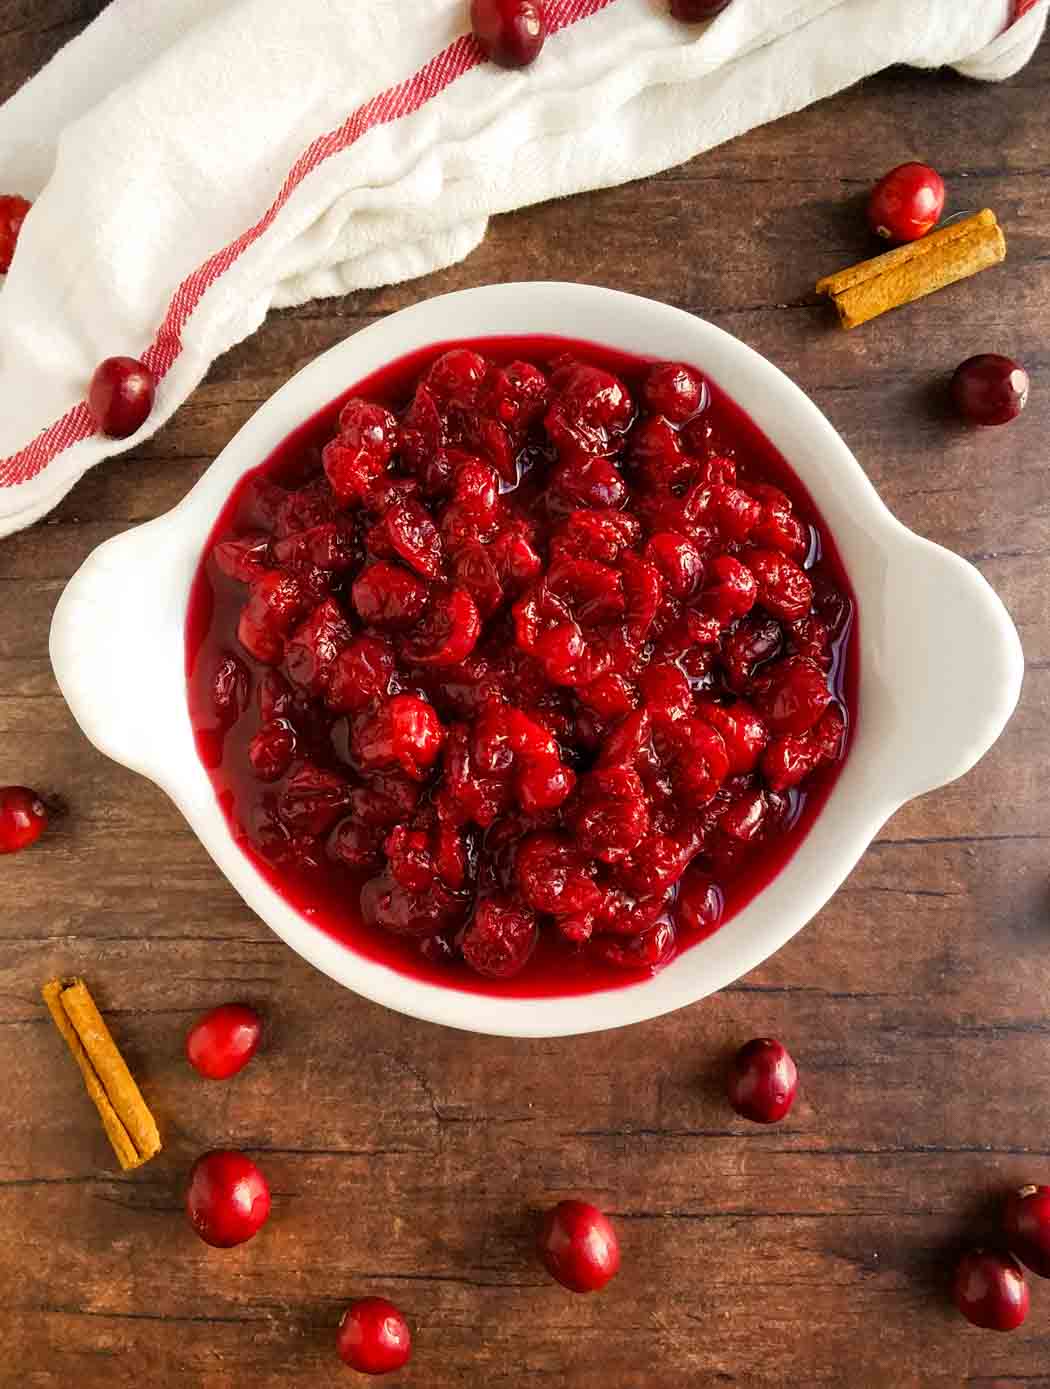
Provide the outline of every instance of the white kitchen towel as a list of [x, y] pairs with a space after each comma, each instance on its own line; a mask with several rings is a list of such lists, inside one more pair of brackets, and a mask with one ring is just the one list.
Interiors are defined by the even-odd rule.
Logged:
[[[155, 431], [199, 383], [213, 359], [256, 329], [270, 308], [408, 279], [463, 259], [483, 239], [490, 214], [653, 173], [891, 65], [952, 66], [980, 78], [1003, 78], [1024, 65], [1043, 31], [1049, 0], [735, 0], [710, 24], [683, 25], [669, 15], [669, 0], [546, 0], [552, 34], [538, 61], [525, 72], [508, 72], [485, 62], [469, 32], [466, 0], [112, 0], [100, 17], [0, 109], [0, 189], [34, 199], [9, 276], [0, 281], [0, 536], [45, 515], [88, 468]], [[97, 361], [114, 354], [142, 357], [160, 380], [154, 411], [137, 438], [118, 445], [95, 434], [83, 396]]]

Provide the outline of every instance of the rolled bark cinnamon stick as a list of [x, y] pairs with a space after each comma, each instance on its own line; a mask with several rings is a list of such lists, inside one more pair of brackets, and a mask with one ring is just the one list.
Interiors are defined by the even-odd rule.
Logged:
[[105, 1131], [124, 1170], [137, 1168], [161, 1151], [161, 1142], [155, 1121], [135, 1081], [122, 1057], [83, 980], [64, 981], [55, 979], [43, 986], [43, 998], [57, 1027], [80, 1069], [89, 1095], [96, 1106]]
[[1005, 238], [993, 211], [986, 209], [914, 241], [818, 281], [815, 291], [832, 297], [843, 327], [851, 329], [889, 310], [904, 305], [1001, 262], [1006, 256]]

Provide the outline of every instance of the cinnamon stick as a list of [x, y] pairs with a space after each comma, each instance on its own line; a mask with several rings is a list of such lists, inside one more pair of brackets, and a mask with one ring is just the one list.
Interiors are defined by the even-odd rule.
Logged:
[[914, 241], [818, 281], [815, 291], [833, 298], [843, 328], [851, 329], [893, 308], [899, 307], [1001, 262], [1006, 256], [1005, 238], [993, 211], [986, 209]]
[[64, 981], [56, 979], [45, 984], [42, 993], [51, 1015], [80, 1069], [89, 1095], [98, 1110], [104, 1129], [124, 1170], [137, 1168], [161, 1151], [161, 1142], [155, 1121], [91, 996], [83, 980]]

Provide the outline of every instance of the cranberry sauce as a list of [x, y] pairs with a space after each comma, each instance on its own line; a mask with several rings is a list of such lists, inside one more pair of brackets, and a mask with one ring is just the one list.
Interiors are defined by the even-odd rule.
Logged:
[[591, 344], [530, 336], [434, 346], [384, 368], [307, 421], [237, 486], [214, 527], [193, 584], [186, 633], [189, 708], [199, 751], [236, 840], [267, 881], [312, 923], [365, 957], [445, 987], [518, 997], [576, 994], [638, 982], [728, 921], [786, 865], [830, 794], [853, 732], [857, 681], [856, 605], [833, 543], [805, 488], [756, 425], [695, 367], [635, 359]]

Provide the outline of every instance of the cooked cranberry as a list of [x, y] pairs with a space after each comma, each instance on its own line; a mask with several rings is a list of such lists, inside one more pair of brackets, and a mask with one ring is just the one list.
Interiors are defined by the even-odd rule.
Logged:
[[380, 1375], [398, 1370], [408, 1362], [411, 1352], [411, 1334], [405, 1319], [395, 1305], [383, 1298], [369, 1297], [352, 1301], [340, 1321], [337, 1337], [337, 1350], [341, 1360], [357, 1372], [370, 1375]]
[[649, 830], [650, 817], [643, 785], [636, 772], [623, 766], [594, 770], [581, 784], [574, 826], [577, 841], [586, 852], [606, 863], [616, 863], [629, 857]]
[[288, 771], [295, 755], [297, 744], [294, 728], [286, 719], [275, 719], [261, 727], [248, 745], [248, 757], [255, 775], [262, 781], [271, 782], [278, 780]]
[[258, 1014], [251, 1008], [240, 1004], [228, 1004], [217, 1007], [197, 1021], [186, 1036], [186, 1054], [190, 1064], [203, 1076], [210, 1079], [228, 1079], [242, 1070], [256, 1053], [262, 1036], [262, 1023]]
[[691, 598], [699, 586], [703, 575], [703, 558], [698, 548], [691, 539], [673, 532], [661, 532], [652, 536], [646, 546], [645, 555], [662, 575], [667, 590], [676, 598], [685, 599]]
[[519, 973], [527, 963], [537, 941], [537, 922], [534, 912], [505, 898], [491, 897], [481, 901], [463, 937], [462, 950], [465, 961], [478, 973], [495, 978], [507, 978]]
[[471, 22], [474, 33], [486, 55], [493, 61], [506, 68], [522, 68], [531, 64], [538, 56], [543, 46], [547, 31], [543, 0], [471, 0]]
[[23, 222], [32, 205], [28, 200], [16, 195], [0, 195], [0, 274], [7, 274], [10, 268]]
[[701, 717], [720, 732], [729, 760], [729, 775], [744, 775], [753, 771], [769, 740], [769, 733], [763, 721], [752, 707], [741, 699], [728, 707], [704, 700], [697, 705]]
[[996, 354], [979, 354], [964, 361], [955, 371], [951, 384], [953, 400], [960, 414], [971, 423], [981, 426], [995, 426], [1009, 422], [1018, 416], [1026, 405], [1029, 392], [1029, 377], [1025, 369], [1009, 358]]
[[1004, 1224], [1012, 1253], [1039, 1277], [1050, 1278], [1050, 1185], [1029, 1185], [1011, 1194], [1006, 1205]]
[[397, 439], [397, 424], [390, 412], [381, 406], [355, 398], [346, 403], [340, 415], [340, 436], [325, 447], [323, 459], [326, 475], [336, 498], [343, 505], [358, 504], [364, 500], [369, 490], [385, 473]]
[[600, 892], [593, 881], [586, 856], [568, 841], [552, 834], [538, 833], [522, 841], [516, 856], [516, 874], [518, 886], [524, 900], [537, 911], [556, 916], [576, 915], [596, 908], [600, 900]]
[[296, 687], [312, 696], [322, 696], [326, 690], [338, 656], [349, 646], [353, 638], [353, 633], [336, 599], [327, 597], [295, 631], [285, 645], [284, 670]]
[[939, 174], [929, 166], [911, 161], [896, 167], [879, 180], [870, 194], [867, 213], [871, 230], [884, 239], [902, 243], [913, 241], [927, 234], [937, 223], [942, 213], [945, 200], [945, 186]]
[[295, 834], [317, 836], [326, 833], [347, 809], [350, 802], [350, 787], [347, 781], [339, 775], [310, 763], [304, 763], [289, 779], [278, 797], [278, 811], [281, 821]]
[[609, 964], [622, 969], [641, 969], [655, 972], [673, 958], [676, 942], [675, 928], [671, 921], [660, 921], [629, 938], [600, 937], [594, 940], [591, 948], [594, 954]]
[[647, 375], [643, 389], [643, 398], [647, 407], [655, 414], [661, 415], [672, 422], [681, 423], [693, 416], [702, 408], [705, 397], [705, 387], [702, 377], [691, 367], [678, 363], [662, 363], [654, 366]]
[[427, 587], [421, 579], [396, 565], [379, 561], [363, 571], [353, 584], [352, 592], [354, 607], [363, 621], [371, 625], [395, 627], [408, 627], [420, 617], [426, 605], [428, 596]]
[[595, 1206], [577, 1199], [560, 1202], [543, 1216], [538, 1243], [540, 1257], [551, 1276], [569, 1290], [579, 1293], [588, 1293], [602, 1289], [618, 1272], [620, 1265], [619, 1245], [615, 1231], [606, 1216]]
[[268, 571], [250, 584], [248, 602], [242, 612], [238, 627], [238, 638], [247, 651], [263, 664], [277, 665], [284, 655], [285, 637], [304, 610], [307, 601], [301, 582], [295, 576], [278, 571]]
[[747, 564], [758, 584], [758, 601], [767, 611], [780, 618], [791, 620], [805, 617], [813, 601], [813, 585], [806, 573], [785, 554], [768, 550], [751, 550], [746, 555]]
[[352, 753], [363, 770], [368, 771], [399, 767], [409, 776], [421, 780], [437, 758], [443, 741], [444, 731], [435, 711], [428, 703], [412, 695], [397, 695], [380, 704], [374, 713], [362, 716], [353, 728]]
[[251, 677], [244, 663], [237, 656], [227, 655], [220, 662], [216, 670], [212, 686], [214, 710], [222, 726], [228, 727], [247, 709], [250, 700]]
[[428, 611], [416, 628], [401, 644], [402, 659], [413, 665], [443, 667], [460, 665], [470, 654], [480, 636], [481, 618], [476, 604], [467, 589], [455, 588], [448, 592], [434, 595]]
[[213, 554], [216, 565], [224, 575], [243, 583], [250, 583], [264, 574], [270, 567], [270, 537], [263, 535], [243, 537], [222, 542], [215, 547]]
[[363, 636], [356, 639], [337, 656], [332, 665], [327, 687], [326, 698], [329, 707], [336, 711], [349, 712], [363, 709], [373, 700], [387, 693], [395, 665], [395, 652], [388, 642], [380, 638]]
[[747, 1043], [738, 1051], [731, 1065], [727, 1085], [728, 1098], [735, 1111], [743, 1117], [758, 1123], [767, 1124], [777, 1122], [788, 1114], [794, 1102], [797, 1090], [798, 1074], [794, 1061], [780, 1042], [769, 1038], [758, 1038]]
[[710, 565], [702, 596], [702, 602], [705, 610], [723, 625], [728, 625], [732, 620], [749, 612], [754, 605], [758, 592], [755, 576], [749, 568], [731, 555], [719, 555]]
[[674, 17], [685, 22], [698, 22], [712, 18], [728, 7], [730, 0], [671, 0], [671, 12]]
[[18, 852], [34, 844], [46, 830], [49, 818], [46, 806], [36, 792], [24, 787], [13, 786], [0, 788], [0, 854], [10, 854]]
[[392, 934], [416, 938], [424, 938], [458, 926], [466, 912], [467, 904], [463, 897], [454, 895], [438, 882], [419, 892], [403, 887], [387, 870], [377, 877], [368, 881], [361, 890], [360, 899], [361, 914], [367, 925], [378, 927]]
[[675, 919], [679, 925], [691, 931], [707, 935], [717, 926], [721, 919], [725, 904], [723, 895], [711, 875], [696, 868], [690, 868], [682, 878], [679, 887], [675, 910]]
[[953, 1298], [958, 1309], [969, 1322], [980, 1328], [1001, 1331], [1013, 1331], [1025, 1321], [1029, 1308], [1029, 1292], [1022, 1268], [1011, 1255], [978, 1249], [963, 1256], [956, 1268], [953, 1285]]
[[109, 438], [123, 439], [135, 434], [144, 424], [152, 409], [155, 391], [155, 380], [153, 374], [141, 361], [128, 357], [113, 357], [103, 361], [95, 371], [88, 391], [88, 405], [97, 428]]
[[199, 1158], [192, 1170], [186, 1197], [187, 1215], [195, 1231], [205, 1243], [218, 1248], [230, 1248], [250, 1240], [268, 1219], [271, 1205], [270, 1191], [265, 1179], [256, 1165], [243, 1153], [230, 1150], [215, 1150]]
[[773, 665], [755, 680], [753, 687], [754, 704], [771, 730], [778, 734], [803, 734], [814, 726], [830, 703], [831, 698], [824, 672], [812, 662], [803, 657], [790, 657]]
[[762, 774], [771, 791], [781, 792], [798, 785], [821, 765], [840, 756], [846, 729], [845, 719], [838, 708], [831, 705], [809, 731], [798, 734], [788, 734], [770, 741], [763, 754], [761, 764]]

